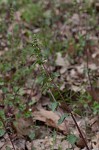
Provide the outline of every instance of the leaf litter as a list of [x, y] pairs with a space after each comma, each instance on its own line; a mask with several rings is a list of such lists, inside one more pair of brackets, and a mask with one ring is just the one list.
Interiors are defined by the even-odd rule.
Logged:
[[[58, 125], [58, 121], [60, 117], [59, 113], [57, 110], [56, 112], [50, 111], [40, 107], [36, 107], [30, 108], [34, 119], [24, 119], [24, 117], [17, 120], [16, 119], [17, 125], [13, 127], [15, 131], [15, 135], [19, 136], [19, 141], [17, 140], [16, 139], [14, 143], [17, 147], [17, 149], [25, 149], [25, 145], [28, 149], [32, 149], [34, 147], [39, 150], [40, 149], [51, 149], [53, 146], [53, 149], [58, 149], [60, 144], [63, 150], [67, 148], [72, 148], [71, 144], [69, 143], [65, 140], [61, 141], [64, 137], [64, 135], [58, 136], [60, 135], [57, 135], [55, 145], [53, 142], [53, 138], [49, 136], [44, 139], [37, 139], [30, 142], [25, 141], [25, 136], [26, 136], [31, 132], [34, 130], [29, 128], [32, 125], [37, 121], [43, 122], [44, 123], [43, 127], [44, 126], [46, 125], [51, 127], [56, 128], [56, 130], [60, 131], [64, 134], [68, 135], [70, 129], [77, 135], [78, 139], [76, 143], [75, 150], [83, 147], [85, 146], [83, 143], [82, 139], [79, 137], [79, 133], [75, 132], [74, 132], [76, 127], [75, 126], [72, 121], [66, 118], [66, 125], [64, 121], [61, 125]], [[86, 60], [85, 62], [86, 54], [86, 49], [85, 52], [82, 59], [82, 56], [74, 56], [75, 55], [75, 45], [74, 45], [70, 43], [69, 47], [68, 51], [65, 55], [60, 52], [56, 53], [55, 70], [58, 66], [59, 67], [61, 68], [56, 70], [59, 71], [63, 84], [62, 82], [61, 90], [65, 89], [68, 83], [70, 89], [76, 92], [78, 92], [82, 90], [86, 91], [86, 87], [88, 86], [88, 82], [86, 86], [85, 84], [88, 80], [87, 77], [87, 73], [84, 73], [84, 72], [86, 68]], [[65, 38], [70, 39], [73, 35], [74, 37], [76, 42], [78, 42], [79, 38], [77, 34], [80, 33], [84, 35], [85, 35], [91, 30], [89, 38], [92, 42], [92, 40], [96, 42], [96, 46], [87, 47], [85, 47], [90, 49], [89, 52], [88, 57], [89, 55], [88, 68], [93, 72], [91, 73], [95, 72], [95, 74], [99, 74], [99, 48], [97, 44], [99, 42], [97, 36], [94, 35], [98, 34], [96, 30], [92, 30], [91, 29], [90, 25], [87, 24], [86, 18], [90, 18], [88, 14], [86, 12], [81, 16], [77, 13], [74, 12], [72, 16], [68, 19], [68, 23], [67, 23], [63, 21], [62, 23], [62, 18], [52, 26], [52, 31], [56, 30], [55, 31], [59, 30], [60, 34], [55, 33], [57, 37], [59, 37], [62, 42]], [[99, 129], [99, 125], [97, 116], [96, 116], [91, 119], [87, 118], [87, 122], [90, 127], [92, 131], [96, 133], [94, 137], [93, 134], [91, 138], [91, 142], [88, 142], [91, 149], [95, 150], [99, 148]], [[26, 100], [29, 94], [29, 99], [34, 98], [36, 103], [39, 103], [41, 99], [42, 95], [38, 89], [38, 87], [35, 91], [36, 87], [35, 85], [33, 90], [25, 88], [24, 95], [26, 96], [25, 98]], [[11, 148], [12, 150], [11, 143], [7, 135], [7, 134], [2, 138], [3, 142], [1, 141], [0, 148], [3, 150], [7, 146]], [[84, 127], [81, 127], [82, 131], [87, 133], [86, 129], [86, 123], [84, 123], [85, 118], [81, 119], [79, 119], [81, 118], [76, 116], [77, 121], [79, 125]], [[4, 55], [4, 54], [7, 50], [8, 45], [6, 44], [4, 40], [0, 46], [0, 50], [5, 50], [5, 52], [4, 51], [0, 51], [0, 56]], [[98, 89], [96, 94], [96, 89], [94, 89], [95, 92], [90, 91], [92, 96], [95, 100], [99, 101], [98, 96]], [[15, 16], [17, 21], [21, 21], [21, 17], [20, 12], [16, 12]], [[16, 22], [12, 24], [11, 24], [9, 28], [9, 32], [12, 32], [13, 29], [16, 23]], [[60, 8], [57, 7], [55, 11], [56, 15], [60, 15], [61, 13]], [[73, 62], [69, 59], [69, 55], [70, 51], [69, 52], [70, 49], [73, 57], [75, 57]], [[39, 32], [40, 30], [40, 26], [39, 28], [33, 29], [33, 32]], [[26, 28], [32, 28], [27, 23], [23, 22], [24, 25], [25, 23]], [[97, 11], [98, 11], [98, 2], [94, 4]], [[83, 5], [79, 3], [83, 1], [77, 1], [80, 6], [79, 5], [80, 10]], [[64, 0], [66, 1], [62, 4], [67, 3], [71, 4], [72, 2]], [[44, 3], [49, 7], [50, 10], [50, 3], [48, 0], [48, 4]], [[31, 81], [28, 82], [30, 83], [26, 83], [26, 87], [28, 84], [29, 86]], [[63, 14], [65, 14], [67, 10], [64, 10]], [[25, 34], [26, 30], [21, 32]], [[49, 103], [45, 104], [47, 106], [51, 102], [47, 102]], [[94, 2], [90, 2], [92, 6]], [[0, 94], [1, 98], [2, 96], [2, 91]], [[63, 3], [59, 1], [59, 4]], [[29, 38], [25, 38], [26, 41]], [[58, 77], [56, 81], [59, 81]], [[4, 141], [6, 138], [7, 142]], [[19, 144], [22, 143], [22, 146]], [[46, 101], [46, 97], [44, 101]], [[42, 131], [42, 127], [41, 125], [41, 129]], [[85, 148], [82, 149], [85, 150]], [[1, 144], [3, 143], [4, 145]]]

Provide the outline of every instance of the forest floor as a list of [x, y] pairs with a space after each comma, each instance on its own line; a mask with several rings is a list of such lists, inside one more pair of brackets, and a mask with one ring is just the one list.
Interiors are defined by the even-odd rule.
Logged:
[[[75, 150], [99, 150], [99, 1], [85, 0], [20, 0], [1, 0], [0, 3], [0, 150]], [[79, 131], [80, 128], [81, 134]]]

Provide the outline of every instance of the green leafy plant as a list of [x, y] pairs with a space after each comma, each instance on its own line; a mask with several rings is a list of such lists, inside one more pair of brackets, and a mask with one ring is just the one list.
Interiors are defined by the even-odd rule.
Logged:
[[[70, 5], [71, 9], [75, 9], [77, 1], [73, 1], [71, 4], [65, 5], [61, 3], [58, 6], [55, 0], [50, 2], [51, 6], [51, 10], [46, 10], [43, 5], [43, 3], [39, 1], [34, 3], [30, 0], [24, 0], [20, 1], [12, 0], [14, 1], [8, 0], [5, 5], [7, 5], [12, 8], [8, 10], [10, 15], [7, 20], [8, 21], [5, 25], [4, 20], [2, 20], [2, 24], [0, 24], [0, 30], [4, 36], [8, 44], [7, 46], [8, 50], [0, 59], [0, 87], [3, 93], [3, 98], [0, 103], [7, 108], [0, 110], [0, 117], [2, 118], [0, 122], [0, 136], [4, 135], [6, 131], [5, 122], [9, 120], [12, 121], [12, 115], [15, 115], [15, 117], [23, 117], [27, 118], [31, 117], [31, 112], [28, 108], [32, 107], [36, 103], [36, 99], [31, 99], [29, 96], [25, 98], [26, 93], [24, 89], [28, 79], [34, 80], [33, 84], [35, 84], [40, 87], [41, 91], [40, 92], [45, 95], [50, 94], [53, 101], [49, 107], [53, 112], [60, 106], [62, 102], [68, 101], [69, 104], [74, 101], [70, 101], [73, 97], [69, 97], [70, 93], [68, 95], [66, 89], [64, 93], [60, 91], [59, 86], [54, 80], [57, 74], [50, 71], [49, 62], [53, 64], [54, 61], [50, 61], [51, 53], [55, 57], [54, 51], [62, 51], [64, 55], [64, 49], [68, 49], [69, 45], [68, 39], [62, 41], [59, 33], [55, 32], [54, 36], [53, 32], [54, 27], [53, 24], [55, 21], [58, 26], [58, 21], [62, 16], [56, 14], [56, 10], [60, 10], [64, 12], [65, 10], [69, 9], [68, 5]], [[85, 140], [76, 121], [75, 117], [72, 111], [75, 111], [68, 108], [68, 111], [61, 116], [58, 122], [59, 125], [62, 124], [66, 117], [71, 116], [80, 134], [86, 145], [87, 149], [89, 149]], [[78, 40], [77, 44], [73, 38], [72, 40], [76, 50], [77, 50], [77, 54], [82, 55], [86, 42], [85, 37], [78, 33]], [[85, 100], [91, 101], [90, 95], [85, 94], [83, 95], [79, 95], [77, 100], [80, 102], [74, 104], [76, 105], [79, 103], [83, 104], [86, 109], [88, 106]], [[77, 138], [73, 135], [67, 135], [67, 140], [73, 145]], [[94, 114], [98, 114], [99, 105], [96, 101], [92, 107]], [[86, 10], [90, 13], [88, 14], [93, 14], [93, 18], [89, 21], [94, 24], [97, 23], [92, 21], [96, 18], [91, 7]], [[73, 15], [68, 13], [67, 16], [63, 16], [62, 20], [65, 25], [67, 17]], [[15, 12], [20, 12], [19, 19], [23, 19], [19, 22], [14, 18], [17, 16]], [[6, 10], [4, 7], [1, 19], [6, 15]], [[35, 136], [32, 132], [29, 137], [33, 140]], [[13, 31], [8, 32], [9, 27], [11, 27]], [[33, 85], [29, 85], [32, 92], [33, 88]], [[33, 32], [38, 32], [38, 35], [34, 35]], [[14, 113], [14, 110], [18, 110], [17, 114]], [[18, 9], [22, 7], [22, 12]], [[59, 98], [62, 101], [57, 102]], [[11, 116], [9, 116], [9, 111], [10, 113]], [[6, 32], [6, 37], [5, 35]]]
[[73, 134], [69, 134], [66, 139], [67, 139], [68, 142], [73, 146], [77, 140], [77, 137]]
[[60, 118], [58, 121], [58, 123], [59, 125], [63, 123], [64, 121], [68, 116], [67, 112], [66, 114], [65, 112]]
[[56, 102], [51, 103], [51, 105], [49, 106], [52, 111], [54, 112], [57, 108], [59, 104], [57, 103], [59, 102], [54, 101]]
[[38, 21], [38, 24], [43, 16], [43, 15], [42, 11], [43, 13], [42, 4], [38, 3], [39, 4], [35, 4], [31, 3], [31, 5], [29, 2], [28, 7], [25, 8], [22, 14], [22, 18], [26, 20], [25, 21], [29, 22], [28, 23], [32, 22], [30, 23], [37, 24], [37, 23]]
[[94, 115], [95, 114], [99, 114], [99, 103], [95, 101], [92, 108], [93, 110]]
[[0, 123], [0, 137], [2, 137], [5, 133], [4, 125], [3, 124], [1, 120]]

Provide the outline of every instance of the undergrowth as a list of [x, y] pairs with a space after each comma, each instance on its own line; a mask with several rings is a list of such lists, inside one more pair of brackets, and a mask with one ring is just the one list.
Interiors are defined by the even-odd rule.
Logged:
[[[72, 106], [73, 111], [81, 115], [83, 110], [87, 111], [89, 107], [88, 103], [92, 102], [92, 97], [87, 93], [80, 93], [82, 92], [76, 93], [69, 89], [63, 90], [65, 91], [60, 91], [60, 85], [55, 82], [56, 77], [59, 75], [55, 72], [50, 71], [50, 64], [54, 65], [55, 62], [53, 61], [49, 64], [49, 60], [53, 59], [53, 54], [55, 59], [55, 55], [53, 50], [60, 51], [64, 54], [63, 49], [68, 49], [70, 40], [58, 42], [61, 41], [55, 37], [50, 29], [52, 23], [58, 21], [54, 19], [55, 16], [54, 7], [48, 12], [44, 13], [44, 9], [41, 3], [32, 4], [31, 2], [27, 5], [27, 1], [23, 1], [25, 3], [13, 1], [14, 9], [10, 4], [8, 11], [10, 14], [10, 16], [6, 16], [6, 12], [2, 10], [2, 21], [0, 27], [2, 34], [7, 42], [6, 43], [6, 49], [7, 49], [4, 53], [0, 58], [0, 90], [2, 97], [0, 100], [0, 136], [4, 135], [6, 131], [6, 127], [7, 121], [13, 122], [13, 120], [17, 117], [19, 118], [23, 116], [27, 118], [32, 116], [32, 113], [30, 109], [36, 102], [29, 99], [29, 96], [25, 97], [26, 92], [25, 88], [33, 90], [33, 86], [34, 84], [39, 87], [40, 91], [43, 95], [49, 95], [52, 102], [52, 106], [48, 109], [56, 110], [59, 105], [64, 102], [68, 104], [67, 110], [67, 113], [71, 113], [71, 110], [69, 110], [69, 106], [73, 105]], [[76, 55], [83, 56], [83, 50], [85, 46], [86, 42], [84, 38], [79, 33], [78, 37], [80, 42], [76, 43], [73, 38], [73, 40], [75, 47], [76, 51]], [[25, 4], [24, 10], [22, 13], [22, 23], [16, 22], [16, 21], [13, 15], [18, 8], [23, 6]], [[99, 113], [99, 105], [96, 101], [90, 108], [90, 112], [97, 114]], [[42, 29], [37, 35], [31, 31], [36, 28], [39, 24], [41, 24], [40, 28]], [[75, 141], [75, 137], [72, 135], [66, 138], [71, 141]], [[67, 116], [62, 116], [61, 120], [59, 120], [59, 123], [62, 123]], [[30, 80], [32, 83], [26, 87], [26, 84]], [[60, 5], [60, 9], [64, 10], [64, 6]], [[4, 18], [8, 17], [6, 24]], [[12, 25], [13, 21], [15, 23], [14, 28]], [[93, 12], [88, 9], [89, 14]], [[26, 24], [24, 26], [23, 20]], [[12, 30], [9, 28], [12, 26]], [[79, 106], [82, 110], [79, 110]], [[52, 37], [53, 41], [50, 40]], [[5, 9], [7, 7], [5, 4]], [[17, 114], [15, 113], [17, 109]], [[86, 146], [88, 149], [87, 143]], [[63, 20], [65, 21], [65, 17]], [[48, 30], [47, 32], [46, 34], [46, 30]], [[32, 23], [34, 26], [33, 28]], [[78, 128], [79, 130], [79, 125]]]

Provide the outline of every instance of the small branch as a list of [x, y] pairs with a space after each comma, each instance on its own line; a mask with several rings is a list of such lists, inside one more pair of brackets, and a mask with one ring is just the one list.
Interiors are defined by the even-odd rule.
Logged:
[[90, 150], [85, 139], [83, 135], [77, 122], [72, 112], [70, 113], [73, 120], [80, 134], [81, 138], [82, 138], [85, 145], [87, 149], [88, 150]]

